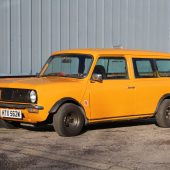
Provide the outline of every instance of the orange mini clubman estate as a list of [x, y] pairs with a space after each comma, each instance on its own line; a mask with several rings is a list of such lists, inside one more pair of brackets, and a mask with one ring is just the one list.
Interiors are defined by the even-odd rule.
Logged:
[[76, 49], [74, 50], [67, 50], [53, 53], [37, 77], [24, 77], [4, 78], [0, 79], [0, 117], [1, 121], [6, 127], [11, 126], [18, 126], [22, 122], [34, 124], [53, 124], [54, 128], [59, 135], [64, 136], [74, 136], [80, 134], [84, 126], [90, 123], [97, 122], [124, 120], [152, 117], [156, 117], [157, 124], [161, 127], [170, 127], [170, 54], [164, 53], [144, 51], [119, 49]]

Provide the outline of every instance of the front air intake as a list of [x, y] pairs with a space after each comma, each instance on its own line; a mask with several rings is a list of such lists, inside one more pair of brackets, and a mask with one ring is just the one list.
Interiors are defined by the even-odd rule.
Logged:
[[0, 88], [0, 101], [14, 102], [27, 103], [31, 103], [29, 95], [31, 90], [27, 89], [23, 89], [9, 88]]

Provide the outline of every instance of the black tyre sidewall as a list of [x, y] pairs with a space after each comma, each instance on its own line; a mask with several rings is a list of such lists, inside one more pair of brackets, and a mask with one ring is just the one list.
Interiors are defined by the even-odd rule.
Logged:
[[165, 128], [169, 128], [170, 126], [170, 120], [167, 120], [166, 115], [166, 110], [168, 107], [169, 105], [170, 107], [170, 100], [169, 99], [165, 99], [161, 104], [156, 115], [156, 119], [158, 126]]
[[[80, 134], [84, 125], [84, 116], [82, 112], [82, 109], [78, 106], [74, 104], [68, 103], [64, 104], [59, 108], [59, 109], [55, 115], [54, 113], [53, 121], [53, 125], [56, 132], [61, 136], [66, 136], [70, 137], [71, 136], [75, 136]], [[76, 114], [78, 121], [78, 122], [77, 126], [73, 129], [65, 126], [64, 120], [66, 116], [70, 113], [73, 112]]]

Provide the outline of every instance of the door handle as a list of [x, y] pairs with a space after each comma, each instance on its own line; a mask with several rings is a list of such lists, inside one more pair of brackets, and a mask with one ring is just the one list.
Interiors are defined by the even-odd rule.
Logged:
[[128, 86], [128, 89], [135, 89], [135, 86]]

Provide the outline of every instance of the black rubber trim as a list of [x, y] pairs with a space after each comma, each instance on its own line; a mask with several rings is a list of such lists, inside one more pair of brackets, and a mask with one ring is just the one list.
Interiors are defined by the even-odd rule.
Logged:
[[32, 108], [35, 109], [42, 110], [45, 108], [42, 106], [27, 104], [20, 104], [6, 103], [0, 103], [0, 108], [6, 108], [21, 109]]
[[72, 98], [68, 97], [64, 98], [63, 98], [56, 102], [50, 110], [49, 113], [54, 113], [58, 110], [61, 105], [67, 102], [72, 102], [76, 104], [77, 104], [83, 108], [83, 107], [79, 102]]

